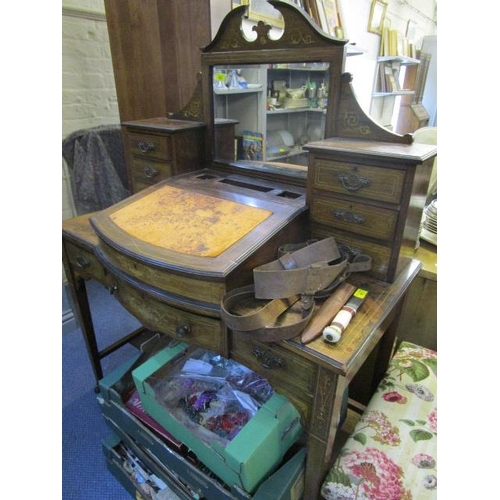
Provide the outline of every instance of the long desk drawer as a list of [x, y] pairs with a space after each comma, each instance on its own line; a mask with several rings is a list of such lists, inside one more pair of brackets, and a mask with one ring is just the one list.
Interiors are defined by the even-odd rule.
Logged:
[[147, 263], [133, 258], [117, 250], [101, 241], [98, 252], [107, 266], [112, 266], [116, 269], [145, 285], [157, 288], [168, 294], [174, 294], [182, 297], [187, 301], [203, 304], [218, 311], [221, 300], [227, 290], [224, 282], [203, 279], [196, 277], [176, 274], [161, 268], [152, 266]]
[[132, 314], [145, 326], [155, 331], [166, 334], [181, 341], [191, 343], [203, 348], [225, 354], [225, 328], [220, 319], [207, 317], [200, 314], [191, 313], [170, 305], [162, 301], [160, 295], [155, 296], [144, 289], [140, 289], [137, 284], [131, 285], [125, 280], [114, 274], [108, 268], [108, 287], [124, 307]]

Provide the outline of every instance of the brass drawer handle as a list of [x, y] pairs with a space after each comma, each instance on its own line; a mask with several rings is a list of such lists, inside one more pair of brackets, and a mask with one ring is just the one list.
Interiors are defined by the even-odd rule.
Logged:
[[75, 258], [76, 266], [82, 269], [88, 268], [90, 266], [90, 262], [84, 257], [80, 255], [77, 255]]
[[184, 337], [190, 334], [191, 333], [191, 329], [189, 325], [184, 324], [178, 326], [175, 331], [176, 335], [180, 337]]
[[159, 172], [158, 170], [150, 166], [146, 166], [143, 170], [145, 176], [150, 179], [155, 178], [157, 175], [158, 177]]
[[362, 253], [361, 249], [355, 247], [351, 247], [345, 244], [340, 243], [338, 246], [342, 256], [346, 257], [351, 261], [352, 261], [357, 257], [362, 254]]
[[338, 173], [338, 179], [344, 188], [350, 191], [356, 191], [362, 188], [369, 186], [371, 182], [370, 178], [360, 176], [355, 173]]
[[334, 213], [334, 217], [337, 219], [348, 223], [363, 224], [365, 223], [365, 218], [352, 212], [341, 210], [336, 210]]
[[138, 144], [137, 144], [142, 153], [147, 153], [154, 150], [156, 148], [155, 147], [154, 143], [149, 142], [145, 141], [139, 141]]
[[253, 353], [259, 362], [264, 368], [271, 369], [281, 368], [285, 366], [285, 362], [280, 358], [274, 355], [270, 351], [264, 350], [257, 346], [253, 346]]

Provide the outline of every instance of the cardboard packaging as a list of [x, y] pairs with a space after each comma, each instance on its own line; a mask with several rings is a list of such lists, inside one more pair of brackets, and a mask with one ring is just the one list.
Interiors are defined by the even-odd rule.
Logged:
[[190, 429], [173, 416], [156, 397], [154, 383], [171, 372], [173, 367], [187, 359], [189, 345], [181, 343], [162, 350], [132, 372], [133, 379], [141, 399], [144, 410], [177, 439], [181, 441], [196, 454], [197, 458], [227, 484], [251, 493], [278, 467], [288, 449], [297, 441], [303, 432], [298, 411], [284, 396], [274, 393], [233, 438], [223, 446], [214, 434], [214, 441], [202, 440]]

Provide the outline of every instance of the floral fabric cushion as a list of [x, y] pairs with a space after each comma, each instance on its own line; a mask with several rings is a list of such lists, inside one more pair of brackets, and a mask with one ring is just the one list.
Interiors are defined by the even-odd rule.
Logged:
[[321, 495], [326, 500], [425, 500], [436, 499], [437, 493], [437, 352], [403, 341], [392, 359], [385, 376], [370, 401], [364, 413], [336, 459], [322, 486]]

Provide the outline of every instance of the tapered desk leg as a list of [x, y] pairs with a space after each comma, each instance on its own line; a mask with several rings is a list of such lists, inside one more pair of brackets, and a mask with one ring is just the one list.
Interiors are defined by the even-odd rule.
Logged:
[[91, 362], [92, 368], [96, 381], [96, 385], [103, 376], [100, 355], [97, 343], [90, 305], [88, 299], [86, 284], [83, 278], [76, 277], [70, 286], [73, 298], [75, 312], [77, 316], [78, 322], [83, 335], [87, 351]]
[[347, 385], [345, 378], [320, 367], [317, 379], [314, 404], [308, 438], [308, 449], [306, 465], [304, 492], [304, 499], [320, 499], [320, 489], [324, 478], [330, 466], [333, 455], [333, 447], [340, 422], [343, 396]]

